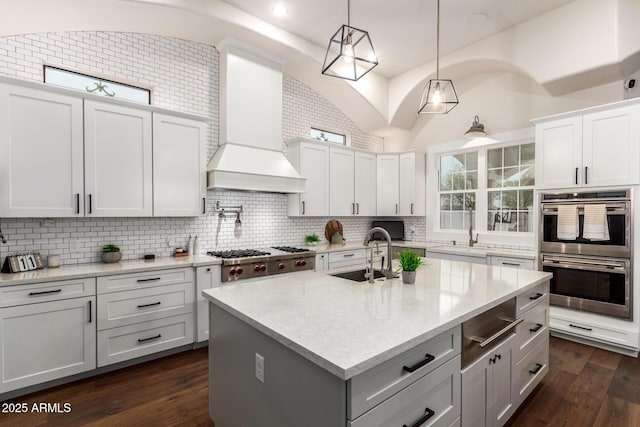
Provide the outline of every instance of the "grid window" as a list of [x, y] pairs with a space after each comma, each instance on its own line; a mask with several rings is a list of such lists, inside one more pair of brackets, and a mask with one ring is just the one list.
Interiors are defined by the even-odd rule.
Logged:
[[534, 143], [487, 150], [487, 181], [488, 203], [488, 215], [487, 230], [492, 231], [517, 232], [533, 232], [533, 193], [535, 170], [535, 158]]
[[468, 228], [470, 220], [468, 210], [476, 211], [476, 191], [478, 187], [478, 152], [470, 152], [440, 156], [440, 177], [439, 181], [440, 215], [440, 229], [463, 229]]

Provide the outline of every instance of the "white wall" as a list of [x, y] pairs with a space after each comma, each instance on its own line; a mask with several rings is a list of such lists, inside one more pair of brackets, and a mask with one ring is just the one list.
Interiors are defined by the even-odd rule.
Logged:
[[[9, 242], [0, 246], [0, 261], [11, 252], [38, 250], [43, 256], [59, 252], [64, 265], [97, 261], [102, 244], [113, 242], [121, 247], [124, 259], [137, 258], [146, 253], [167, 256], [173, 250], [166, 245], [167, 239], [184, 246], [189, 236], [198, 234], [202, 249], [232, 249], [280, 244], [301, 245], [305, 234], [316, 232], [322, 236], [328, 218], [288, 218], [286, 214], [287, 196], [277, 194], [224, 191], [208, 191], [207, 217], [199, 218], [80, 218], [55, 219], [52, 224], [45, 224], [39, 219], [0, 218], [0, 226]], [[27, 80], [42, 81], [42, 64], [46, 63], [74, 70], [100, 74], [151, 87], [155, 105], [212, 117], [207, 138], [208, 158], [212, 157], [218, 145], [218, 100], [219, 86], [218, 53], [212, 46], [170, 37], [131, 33], [99, 32], [70, 32], [22, 35], [0, 38], [0, 74]], [[283, 137], [306, 136], [311, 125], [350, 132], [353, 146], [382, 152], [384, 139], [360, 131], [356, 125], [330, 102], [294, 78], [283, 75]], [[218, 199], [223, 204], [242, 204], [245, 210], [241, 217], [243, 224], [239, 234], [235, 231], [234, 218], [219, 220], [213, 208]], [[371, 218], [341, 218], [347, 240], [361, 240], [370, 226]], [[424, 219], [411, 219], [406, 223], [417, 227], [415, 235], [424, 236]], [[78, 241], [79, 251], [72, 254], [69, 248], [71, 241]]]

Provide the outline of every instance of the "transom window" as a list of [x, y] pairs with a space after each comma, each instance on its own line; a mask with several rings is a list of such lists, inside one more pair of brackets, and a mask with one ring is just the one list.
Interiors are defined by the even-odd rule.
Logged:
[[476, 211], [476, 191], [478, 187], [478, 152], [473, 152], [448, 155], [440, 157], [440, 229], [464, 229], [469, 227], [469, 217], [468, 210]]
[[312, 127], [310, 133], [311, 138], [323, 141], [330, 142], [343, 145], [346, 145], [346, 135], [328, 131], [317, 128]]
[[64, 87], [114, 98], [122, 99], [146, 104], [150, 104], [150, 90], [145, 88], [125, 84], [81, 73], [67, 70], [51, 66], [44, 65], [44, 83]]

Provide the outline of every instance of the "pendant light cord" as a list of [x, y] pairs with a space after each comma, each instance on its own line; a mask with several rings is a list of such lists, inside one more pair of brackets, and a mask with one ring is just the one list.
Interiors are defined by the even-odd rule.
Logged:
[[347, 0], [347, 24], [350, 28], [350, 0]]
[[437, 0], [437, 35], [436, 56], [436, 80], [439, 80], [439, 47], [440, 25], [440, 0]]

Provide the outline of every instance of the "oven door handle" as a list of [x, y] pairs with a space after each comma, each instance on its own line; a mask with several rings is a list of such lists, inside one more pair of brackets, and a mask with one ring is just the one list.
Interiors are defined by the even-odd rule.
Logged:
[[[607, 213], [628, 213], [629, 207], [624, 203], [614, 203], [610, 204], [605, 204]], [[541, 209], [543, 214], [557, 215], [558, 211], [558, 206], [556, 205], [543, 204]], [[583, 213], [584, 209], [584, 204], [577, 204], [578, 211]]]
[[608, 265], [608, 267], [601, 267], [597, 265], [589, 263], [577, 263], [555, 262], [551, 262], [543, 261], [541, 265], [545, 266], [558, 268], [573, 269], [601, 272], [622, 272], [628, 275], [627, 268], [618, 265], [610, 264], [601, 264], [604, 265]]

